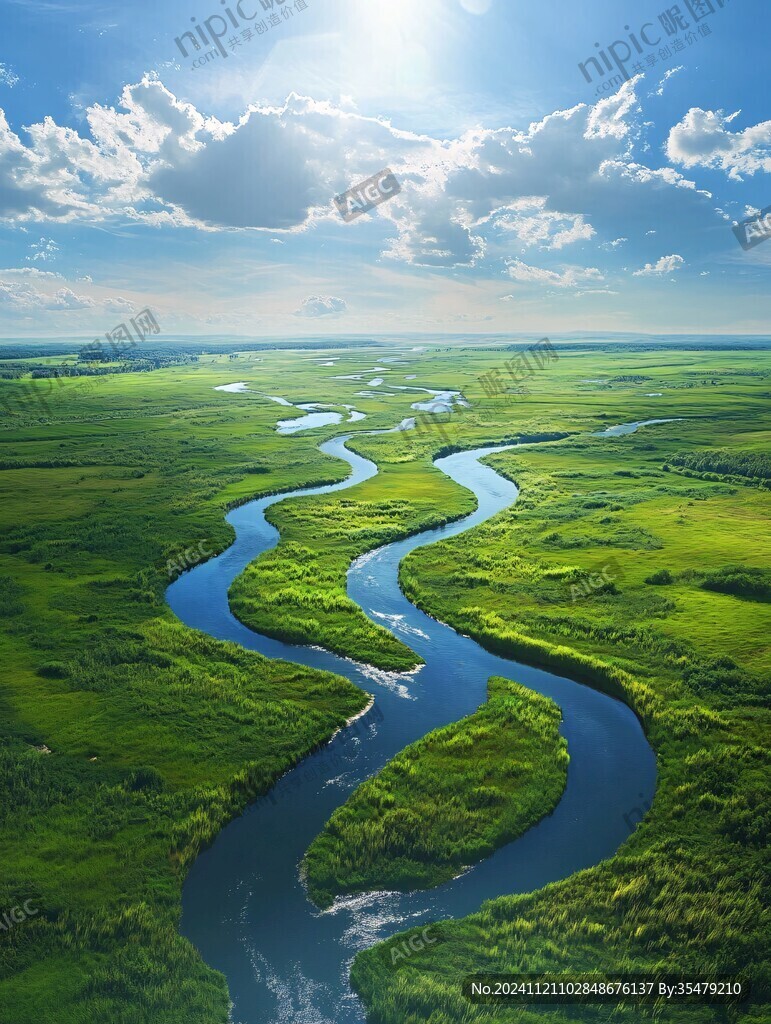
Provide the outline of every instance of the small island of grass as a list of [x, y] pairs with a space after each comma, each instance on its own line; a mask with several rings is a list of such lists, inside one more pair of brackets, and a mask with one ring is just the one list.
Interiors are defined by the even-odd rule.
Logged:
[[438, 886], [525, 832], [556, 807], [566, 784], [568, 757], [566, 742], [559, 734], [560, 710], [551, 700], [509, 680], [494, 676], [488, 683], [488, 702], [470, 717], [430, 733], [398, 754], [378, 775], [361, 785], [334, 815], [308, 849], [304, 863], [310, 896], [321, 907], [329, 906], [337, 895], [380, 890], [408, 891]]

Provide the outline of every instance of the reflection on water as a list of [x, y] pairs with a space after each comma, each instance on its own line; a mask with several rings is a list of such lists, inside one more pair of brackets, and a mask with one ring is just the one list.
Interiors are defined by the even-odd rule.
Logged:
[[671, 418], [669, 419], [655, 419], [611, 426], [601, 431], [596, 432], [591, 436], [599, 436], [616, 437], [628, 435], [633, 433], [641, 427], [680, 421], [680, 419]]

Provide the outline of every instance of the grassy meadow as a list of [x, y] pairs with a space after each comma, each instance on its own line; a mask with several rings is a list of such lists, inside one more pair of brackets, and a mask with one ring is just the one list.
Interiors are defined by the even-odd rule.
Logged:
[[[418, 394], [387, 389], [389, 381], [462, 391], [472, 408], [420, 422], [418, 431], [355, 438], [350, 446], [378, 463], [381, 475], [343, 494], [276, 504], [269, 514], [283, 532], [279, 547], [256, 561], [233, 586], [233, 607], [241, 619], [264, 632], [326, 646], [385, 668], [416, 664], [416, 656], [347, 600], [344, 577], [351, 558], [382, 543], [469, 512], [474, 499], [432, 467], [432, 458], [451, 447], [549, 435], [563, 439], [490, 457], [491, 464], [521, 485], [518, 504], [468, 535], [413, 553], [402, 569], [402, 586], [419, 605], [489, 646], [531, 663], [553, 665], [621, 696], [637, 710], [659, 757], [660, 785], [652, 811], [614, 859], [537, 893], [494, 901], [469, 919], [440, 925], [442, 939], [394, 969], [382, 946], [359, 955], [352, 975], [374, 1022], [444, 1024], [485, 1016], [459, 997], [461, 975], [485, 969], [599, 968], [753, 969], [759, 1005], [767, 998], [768, 931], [763, 909], [768, 817], [768, 489], [768, 353], [740, 351], [604, 350], [576, 345], [534, 377], [524, 397], [488, 396], [479, 381], [509, 357], [486, 346], [343, 350], [326, 358], [306, 350], [204, 355], [189, 365], [63, 381], [0, 379], [0, 394], [14, 414], [0, 414], [0, 913], [31, 900], [38, 913], [0, 934], [0, 1023], [226, 1024], [227, 985], [177, 933], [184, 870], [230, 818], [367, 703], [367, 697], [344, 679], [261, 657], [186, 629], [164, 604], [170, 569], [190, 549], [218, 552], [233, 539], [224, 512], [254, 496], [343, 479], [348, 467], [316, 450], [319, 441], [342, 432], [389, 428], [410, 414]], [[276, 434], [275, 422], [294, 413], [262, 396], [357, 406], [367, 419], [287, 437]], [[620, 439], [587, 437], [605, 425], [656, 417], [682, 419]], [[246, 380], [256, 393], [222, 394], [213, 387]], [[367, 388], [375, 364], [386, 385]], [[767, 1010], [755, 1009], [747, 1020], [767, 1020]]]
[[[437, 925], [437, 940], [394, 969], [386, 946], [361, 953], [354, 965], [353, 980], [378, 1024], [429, 1020], [434, 1024], [480, 1019], [527, 1020], [518, 1010], [471, 1006], [461, 997], [460, 982], [468, 973], [588, 971], [740, 972], [753, 979], [755, 1004], [739, 1016], [768, 1021], [768, 809], [769, 577], [768, 422], [763, 419], [768, 393], [760, 375], [738, 373], [735, 385], [680, 387], [666, 394], [666, 415], [684, 418], [620, 438], [577, 437], [493, 455], [487, 462], [522, 488], [517, 505], [463, 536], [412, 552], [401, 566], [401, 587], [417, 605], [493, 650], [578, 677], [622, 698], [636, 710], [657, 753], [660, 782], [652, 809], [615, 858], [536, 893], [491, 901], [469, 919]], [[668, 1008], [666, 1020], [728, 1020], [722, 1009]], [[583, 1008], [580, 1020], [605, 1020], [603, 1008]], [[629, 1008], [613, 1018], [639, 1020], [646, 1012]], [[569, 1019], [570, 1011], [551, 1007], [553, 1020]], [[631, 401], [626, 420], [644, 418]], [[629, 809], [634, 824], [645, 809]]]

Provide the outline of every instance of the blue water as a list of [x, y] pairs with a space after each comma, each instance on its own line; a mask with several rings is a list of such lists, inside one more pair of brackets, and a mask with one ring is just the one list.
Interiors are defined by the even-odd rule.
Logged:
[[[210, 965], [226, 974], [233, 1003], [233, 1024], [362, 1024], [364, 1013], [347, 980], [355, 953], [409, 926], [474, 912], [486, 898], [535, 889], [610, 857], [630, 833], [624, 816], [652, 800], [656, 776], [654, 756], [633, 713], [622, 703], [576, 682], [490, 654], [473, 641], [412, 607], [397, 587], [398, 564], [409, 551], [470, 529], [517, 500], [517, 487], [478, 461], [495, 447], [440, 458], [435, 465], [478, 497], [478, 510], [461, 521], [396, 542], [360, 558], [349, 570], [348, 593], [374, 621], [391, 629], [426, 661], [419, 670], [406, 674], [386, 673], [315, 648], [294, 646], [253, 633], [232, 616], [226, 599], [230, 584], [252, 560], [278, 543], [277, 531], [264, 520], [264, 509], [287, 496], [272, 496], [249, 503], [227, 515], [238, 538], [228, 551], [175, 580], [166, 594], [173, 611], [189, 626], [269, 656], [338, 672], [375, 696], [375, 707], [325, 747], [282, 778], [270, 793], [228, 826], [194, 864], [184, 887], [182, 930]], [[407, 894], [383, 892], [339, 900], [322, 914], [308, 900], [297, 868], [304, 852], [331, 814], [360, 782], [380, 769], [397, 752], [432, 729], [459, 720], [484, 702], [488, 677], [506, 675], [558, 702], [571, 758], [565, 794], [554, 812], [516, 841], [450, 883], [432, 891]], [[350, 463], [352, 475], [341, 484], [293, 492], [292, 499], [345, 489], [376, 475], [377, 466], [346, 449], [343, 436], [320, 445], [322, 451]]]

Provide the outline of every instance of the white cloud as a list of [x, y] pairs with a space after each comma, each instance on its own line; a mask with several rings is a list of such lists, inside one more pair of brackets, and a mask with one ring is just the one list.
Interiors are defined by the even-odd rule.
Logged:
[[731, 179], [740, 180], [744, 174], [752, 175], [759, 171], [771, 172], [771, 121], [762, 122], [738, 132], [731, 132], [727, 127], [738, 117], [740, 110], [728, 116], [722, 111], [708, 111], [695, 107], [690, 109], [684, 118], [670, 130], [666, 146], [666, 153], [670, 160], [686, 167], [702, 167], [723, 169]]
[[639, 110], [635, 87], [644, 77], [638, 75], [623, 84], [613, 96], [601, 100], [589, 110], [585, 135], [586, 139], [600, 139], [611, 138], [622, 141], [629, 133], [630, 127], [626, 119], [633, 110]]
[[[622, 214], [624, 234], [636, 238], [653, 220], [682, 228], [683, 210], [691, 223], [704, 216], [704, 204], [694, 185], [673, 168], [650, 168], [631, 160], [630, 146], [639, 122], [634, 78], [613, 97], [550, 114], [526, 128], [475, 129], [445, 140], [398, 129], [384, 120], [292, 94], [281, 107], [250, 107], [236, 123], [220, 121], [179, 100], [156, 78], [149, 76], [123, 90], [118, 109], [97, 104], [87, 110], [91, 140], [47, 120], [27, 128], [28, 144], [12, 132], [0, 111], [0, 220], [99, 223], [111, 218], [138, 220], [151, 227], [187, 226], [209, 231], [256, 230], [275, 233], [305, 231], [321, 225], [331, 231], [377, 233], [383, 256], [408, 264], [444, 268], [470, 266], [507, 257], [524, 246], [554, 252], [596, 237], [616, 239]], [[388, 165], [403, 185], [403, 192], [352, 227], [341, 224], [331, 198]]]
[[298, 309], [294, 312], [295, 316], [307, 318], [318, 318], [343, 314], [347, 311], [347, 303], [344, 299], [328, 296], [310, 296], [303, 301]]
[[43, 271], [33, 267], [23, 267], [21, 268], [12, 268], [0, 269], [0, 276], [14, 276], [31, 278], [35, 279], [62, 280], [62, 276], [58, 273], [50, 271]]
[[649, 263], [643, 268], [633, 273], [633, 276], [662, 276], [680, 269], [685, 263], [684, 257], [676, 254], [667, 256], [663, 256], [654, 264]]
[[514, 280], [524, 283], [550, 285], [560, 288], [575, 288], [584, 283], [604, 280], [601, 272], [596, 268], [587, 268], [572, 266], [565, 268], [560, 272], [550, 270], [529, 265], [515, 258], [507, 263], [507, 274]]
[[62, 287], [50, 296], [25, 281], [15, 281], [0, 278], [0, 304], [5, 305], [18, 312], [43, 311], [71, 311], [92, 308], [96, 305], [89, 297], [76, 295], [69, 287]]
[[684, 66], [677, 66], [677, 67], [667, 70], [660, 81], [657, 89], [647, 95], [661, 97], [664, 93], [665, 86], [668, 80], [680, 71], [684, 70]]
[[0, 85], [5, 85], [9, 87], [15, 86], [19, 81], [19, 77], [8, 66], [3, 63], [0, 63]]
[[35, 261], [46, 262], [56, 258], [60, 248], [56, 242], [52, 239], [41, 237], [38, 242], [32, 243], [30, 247], [32, 254], [24, 258], [28, 261]]
[[[653, 169], [632, 161], [614, 160], [607, 160], [600, 166], [599, 173], [606, 178], [623, 178], [643, 184], [667, 185], [692, 190], [696, 189], [695, 183], [685, 178], [677, 171], [670, 167]], [[702, 191], [703, 196], [710, 194]]]
[[88, 297], [76, 295], [69, 287], [58, 289], [47, 308], [51, 309], [76, 310], [96, 307], [96, 303]]
[[487, 220], [494, 223], [496, 228], [504, 232], [513, 234], [523, 245], [532, 246], [539, 245], [546, 249], [559, 249], [576, 241], [589, 239], [595, 235], [594, 228], [586, 222], [583, 215], [562, 213], [546, 209], [548, 198], [540, 195], [522, 198], [498, 210]]
[[138, 307], [131, 301], [119, 296], [107, 298], [104, 304], [105, 311], [122, 314], [127, 314], [136, 312]]

